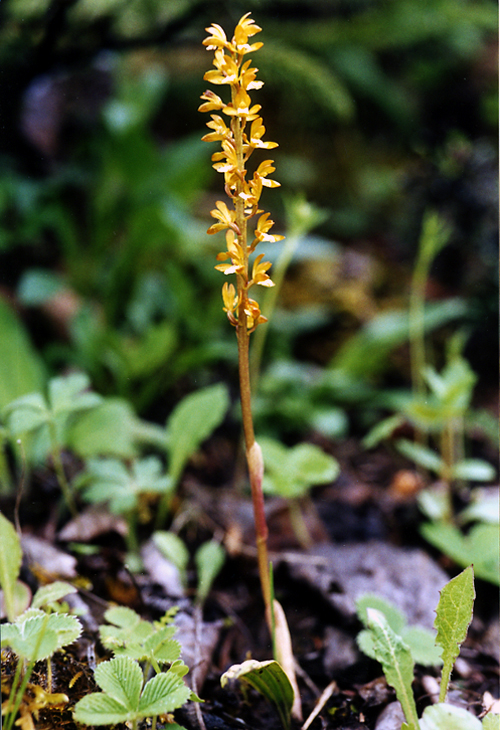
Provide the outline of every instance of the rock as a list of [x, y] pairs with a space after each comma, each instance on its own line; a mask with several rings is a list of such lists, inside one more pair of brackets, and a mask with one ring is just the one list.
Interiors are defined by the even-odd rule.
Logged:
[[324, 559], [320, 562], [290, 565], [290, 572], [295, 579], [306, 582], [315, 589], [338, 611], [347, 619], [353, 619], [356, 613], [355, 600], [364, 593], [374, 593], [394, 603], [406, 616], [409, 624], [418, 624], [432, 629], [440, 591], [448, 580], [446, 573], [421, 549], [405, 549], [376, 541], [343, 545], [321, 544], [311, 549], [307, 554]]

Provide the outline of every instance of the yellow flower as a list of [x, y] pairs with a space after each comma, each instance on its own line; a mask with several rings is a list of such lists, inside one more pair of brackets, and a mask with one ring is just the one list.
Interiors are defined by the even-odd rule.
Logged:
[[239, 232], [238, 228], [235, 222], [236, 220], [236, 211], [228, 209], [226, 203], [217, 200], [215, 209], [211, 211], [212, 218], [213, 217], [221, 222], [214, 224], [208, 229], [207, 233], [212, 234], [230, 227], [237, 232]]
[[261, 255], [257, 256], [254, 262], [252, 270], [252, 282], [259, 285], [269, 287], [273, 287], [274, 283], [266, 273], [271, 267], [271, 262], [262, 262], [263, 257], [264, 259], [264, 254], [259, 254]]
[[260, 216], [255, 233], [255, 237], [260, 241], [277, 242], [275, 241], [283, 240], [284, 236], [280, 235], [271, 235], [267, 233], [271, 228], [274, 224], [274, 221], [268, 219], [270, 213], [266, 213]]

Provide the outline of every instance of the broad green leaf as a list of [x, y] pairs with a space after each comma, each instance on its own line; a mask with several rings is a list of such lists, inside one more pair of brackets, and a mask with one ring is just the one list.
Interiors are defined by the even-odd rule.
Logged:
[[455, 464], [452, 470], [452, 474], [455, 479], [459, 479], [472, 481], [485, 482], [495, 480], [496, 472], [492, 465], [483, 460], [477, 459], [464, 459]]
[[442, 678], [440, 688], [440, 702], [444, 702], [453, 665], [460, 652], [460, 647], [466, 636], [468, 628], [472, 619], [473, 605], [475, 596], [473, 567], [469, 566], [460, 574], [446, 584], [440, 592], [440, 599], [436, 611], [435, 625], [437, 632], [436, 643], [443, 648], [442, 657], [443, 663]]
[[70, 594], [75, 593], [77, 589], [71, 584], [61, 581], [56, 581], [48, 585], [40, 587], [36, 592], [33, 598], [32, 605], [33, 608], [41, 608], [41, 607], [55, 602]]
[[395, 605], [375, 594], [366, 593], [356, 599], [356, 611], [359, 619], [365, 627], [368, 626], [368, 618], [367, 609], [372, 608], [381, 612], [384, 616], [390, 628], [397, 634], [401, 634], [406, 625], [406, 618], [400, 610]]
[[500, 582], [500, 555], [499, 544], [500, 536], [497, 524], [478, 524], [473, 526], [467, 535], [463, 535], [461, 531], [454, 525], [444, 522], [432, 522], [421, 525], [421, 534], [432, 544], [454, 560], [457, 564], [463, 567], [473, 564], [475, 576], [487, 580], [496, 585]]
[[201, 545], [197, 551], [194, 558], [198, 574], [198, 578], [197, 599], [200, 603], [204, 603], [213, 583], [223, 566], [226, 556], [224, 548], [214, 540], [210, 540]]
[[442, 703], [429, 706], [424, 710], [422, 718], [420, 722], [420, 730], [480, 730], [484, 727], [479, 719], [463, 708]]
[[26, 331], [17, 315], [4, 298], [0, 298], [0, 340], [2, 344], [2, 351], [0, 359], [0, 411], [14, 399], [35, 391], [40, 391], [44, 388], [46, 376], [44, 367], [41, 359], [31, 343]]
[[130, 459], [137, 455], [134, 443], [134, 437], [137, 419], [128, 401], [117, 398], [108, 398], [98, 406], [78, 415], [69, 429], [67, 438], [68, 446], [80, 456], [86, 458], [101, 455], [115, 456], [121, 458]]
[[14, 598], [15, 588], [15, 584], [18, 577], [21, 566], [22, 558], [22, 550], [19, 538], [12, 523], [8, 520], [0, 513], [0, 543], [2, 547], [0, 551], [0, 585], [3, 591], [3, 601], [6, 615], [9, 621], [15, 620], [15, 602]]
[[221, 686], [225, 687], [230, 680], [238, 680], [251, 686], [276, 706], [282, 723], [286, 730], [290, 729], [290, 717], [294, 699], [293, 689], [287, 676], [278, 662], [272, 660], [263, 662], [259, 662], [255, 660], [247, 660], [241, 664], [231, 666], [221, 677]]
[[483, 719], [482, 722], [482, 730], [500, 730], [500, 715], [489, 712]]
[[334, 481], [338, 476], [340, 469], [338, 463], [333, 457], [326, 453], [319, 447], [315, 445], [307, 443], [301, 443], [291, 449], [289, 454], [290, 458], [289, 469], [297, 475], [297, 479], [312, 485], [322, 484]]
[[[15, 580], [13, 587], [13, 596], [14, 618], [18, 617], [25, 611], [26, 611], [31, 604], [32, 598], [32, 593], [29, 587], [23, 582], [19, 580]], [[6, 615], [6, 611], [4, 603], [4, 594], [2, 590], [0, 590], [0, 608], [4, 615]]]
[[396, 695], [402, 706], [407, 722], [418, 728], [418, 717], [412, 690], [412, 685], [414, 673], [414, 662], [410, 650], [400, 637], [391, 630], [383, 614], [375, 609], [367, 608], [368, 628], [373, 632], [375, 641], [374, 646], [377, 660], [381, 663], [387, 682], [395, 689]]
[[143, 681], [143, 675], [138, 663], [126, 657], [118, 657], [101, 663], [96, 667], [95, 674], [96, 681], [103, 691], [113, 699], [122, 705], [128, 711], [133, 713], [137, 710]]
[[172, 413], [167, 423], [168, 449], [170, 458], [169, 471], [174, 483], [177, 483], [188, 460], [194, 454], [201, 444], [221, 422], [227, 410], [229, 403], [227, 388], [221, 384], [216, 384], [191, 394], [182, 400]]
[[396, 447], [404, 456], [413, 461], [418, 465], [430, 470], [438, 474], [443, 470], [444, 463], [440, 456], [429, 448], [405, 439], [399, 439], [396, 443]]
[[434, 632], [421, 626], [407, 626], [402, 634], [402, 638], [409, 647], [412, 655], [415, 662], [423, 666], [442, 666], [441, 651], [436, 645], [436, 637]]
[[145, 717], [169, 713], [181, 706], [191, 697], [191, 691], [179, 677], [174, 673], [167, 672], [158, 674], [146, 683], [139, 704], [139, 717]]

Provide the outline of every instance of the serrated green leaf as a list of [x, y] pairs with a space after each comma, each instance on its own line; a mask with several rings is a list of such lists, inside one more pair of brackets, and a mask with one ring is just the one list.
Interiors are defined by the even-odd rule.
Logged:
[[483, 719], [482, 722], [482, 730], [500, 730], [500, 715], [489, 712]]
[[166, 672], [157, 675], [147, 682], [144, 688], [139, 704], [139, 716], [144, 717], [168, 713], [182, 706], [190, 697], [191, 691], [179, 676], [174, 673]]
[[109, 695], [112, 699], [119, 703], [129, 712], [134, 713], [138, 708], [143, 680], [142, 672], [138, 664], [128, 657], [116, 657], [110, 660], [101, 663], [96, 667], [95, 674], [96, 681], [105, 694]]
[[133, 630], [141, 621], [140, 616], [131, 608], [124, 606], [116, 606], [107, 609], [104, 615], [105, 620], [121, 628]]
[[82, 629], [81, 625], [76, 617], [63, 614], [47, 614], [36, 608], [31, 608], [19, 617], [15, 623], [2, 625], [2, 645], [10, 646], [17, 655], [29, 661], [39, 661], [50, 656], [55, 652], [78, 638]]
[[420, 730], [479, 730], [483, 727], [479, 719], [463, 708], [441, 703], [425, 708], [420, 724]]
[[394, 633], [387, 623], [384, 615], [375, 609], [367, 608], [369, 629], [374, 633], [374, 647], [377, 660], [381, 663], [388, 683], [395, 689], [397, 697], [401, 703], [407, 722], [418, 727], [418, 717], [412, 690], [412, 685], [414, 673], [414, 662], [409, 648], [398, 635]]
[[35, 431], [45, 424], [50, 420], [50, 415], [44, 398], [41, 393], [32, 393], [17, 399], [9, 404], [5, 409], [7, 416], [9, 430], [13, 436], [17, 436]]
[[132, 719], [132, 713], [126, 710], [123, 705], [108, 695], [101, 693], [92, 693], [79, 700], [75, 706], [74, 711], [74, 717], [76, 721], [85, 725], [99, 726], [106, 725], [113, 725], [119, 723], [125, 722]]
[[14, 600], [15, 584], [19, 574], [22, 560], [22, 550], [19, 538], [12, 523], [8, 520], [0, 512], [0, 543], [3, 547], [0, 551], [0, 586], [2, 587], [4, 604], [6, 614], [9, 621], [13, 621], [16, 617]]
[[176, 631], [176, 626], [166, 626], [155, 631], [152, 635], [148, 637], [144, 643], [144, 648], [147, 655], [150, 660], [154, 660], [161, 664], [173, 662], [179, 658], [181, 651], [181, 646], [179, 642], [172, 638]]
[[75, 593], [77, 589], [72, 585], [66, 582], [60, 581], [56, 581], [48, 585], [40, 587], [36, 592], [33, 598], [32, 605], [33, 608], [40, 608], [45, 605], [58, 601], [67, 595]]
[[144, 654], [144, 650], [142, 644], [154, 631], [154, 627], [150, 622], [142, 620], [135, 611], [127, 607], [120, 606], [108, 609], [105, 613], [105, 617], [107, 621], [115, 625], [109, 626], [104, 625], [99, 627], [99, 632], [101, 640], [106, 647], [110, 649], [117, 655], [124, 655], [136, 659], [142, 658]]
[[227, 410], [229, 403], [227, 388], [220, 383], [203, 389], [191, 394], [182, 400], [172, 413], [167, 423], [168, 449], [170, 457], [169, 472], [174, 483], [177, 482], [189, 458], [194, 454], [201, 444], [221, 422]]
[[221, 686], [225, 687], [230, 680], [238, 680], [251, 686], [276, 706], [282, 723], [286, 729], [290, 728], [290, 719], [294, 696], [294, 691], [287, 676], [279, 663], [273, 660], [262, 662], [254, 660], [247, 660], [241, 664], [230, 667], [221, 677]]
[[203, 604], [208, 594], [215, 579], [224, 565], [226, 554], [224, 548], [217, 542], [213, 540], [203, 543], [196, 553], [194, 558], [198, 573], [198, 577], [197, 600]]
[[102, 401], [102, 397], [94, 393], [85, 391], [90, 385], [90, 381], [87, 375], [83, 373], [73, 373], [66, 376], [53, 378], [49, 381], [48, 390], [50, 407], [54, 415], [63, 413], [66, 414], [80, 410], [85, 410], [98, 406]]
[[440, 597], [436, 612], [435, 626], [437, 631], [436, 643], [443, 648], [442, 656], [443, 664], [442, 676], [439, 699], [442, 704], [445, 700], [449, 681], [454, 663], [460, 651], [460, 647], [466, 636], [472, 618], [473, 606], [475, 596], [473, 567], [469, 566], [460, 574], [446, 584], [440, 592]]

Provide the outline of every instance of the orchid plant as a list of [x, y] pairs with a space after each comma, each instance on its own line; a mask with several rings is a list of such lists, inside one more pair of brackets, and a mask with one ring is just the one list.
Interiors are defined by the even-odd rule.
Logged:
[[[227, 276], [236, 275], [236, 284], [225, 282], [222, 289], [223, 308], [230, 322], [236, 329], [239, 358], [240, 393], [244, 434], [256, 528], [259, 572], [268, 620], [271, 624], [272, 604], [267, 549], [267, 528], [265, 518], [262, 485], [264, 467], [261, 449], [255, 438], [251, 408], [249, 360], [249, 337], [266, 319], [261, 313], [259, 304], [249, 296], [249, 290], [255, 285], [266, 287], [275, 286], [267, 272], [271, 266], [261, 253], [254, 258], [250, 274], [250, 258], [260, 242], [276, 242], [285, 237], [269, 233], [274, 223], [258, 205], [264, 187], [275, 188], [280, 184], [269, 177], [274, 171], [273, 160], [266, 160], [260, 163], [250, 179], [246, 164], [256, 149], [268, 150], [277, 147], [277, 143], [263, 140], [266, 130], [259, 113], [261, 106], [252, 102], [249, 92], [260, 89], [264, 83], [256, 78], [257, 69], [251, 66], [252, 60], [244, 61], [244, 57], [262, 47], [263, 42], [249, 43], [249, 39], [262, 30], [246, 13], [239, 21], [232, 39], [228, 40], [224, 31], [219, 25], [213, 24], [206, 30], [210, 35], [202, 42], [209, 50], [214, 51], [213, 69], [204, 74], [204, 79], [215, 85], [230, 87], [231, 99], [228, 103], [209, 89], [201, 97], [204, 102], [198, 109], [203, 112], [222, 112], [228, 119], [228, 123], [217, 113], [212, 114], [207, 126], [212, 130], [202, 138], [206, 142], [220, 141], [221, 149], [212, 155], [213, 167], [224, 176], [225, 190], [232, 207], [219, 200], [211, 214], [216, 221], [208, 230], [209, 235], [226, 230], [226, 250], [217, 255], [218, 264], [215, 268]], [[248, 235], [248, 224], [252, 218], [257, 218], [253, 236]]]

